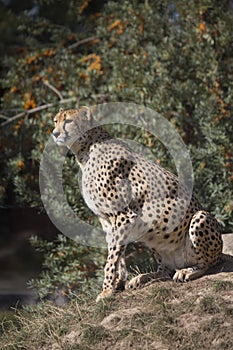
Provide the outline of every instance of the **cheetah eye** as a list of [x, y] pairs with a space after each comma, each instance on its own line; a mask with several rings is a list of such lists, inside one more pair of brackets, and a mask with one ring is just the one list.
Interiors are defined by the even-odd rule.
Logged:
[[57, 120], [54, 120], [54, 123], [57, 124]]

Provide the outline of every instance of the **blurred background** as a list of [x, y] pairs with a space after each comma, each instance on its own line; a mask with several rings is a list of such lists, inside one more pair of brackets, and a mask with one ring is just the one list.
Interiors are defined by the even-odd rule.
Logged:
[[[84, 290], [88, 292], [100, 286], [105, 252], [94, 248], [79, 246], [60, 234], [47, 217], [41, 202], [38, 183], [38, 174], [41, 155], [53, 127], [52, 119], [59, 108], [76, 108], [81, 105], [91, 105], [107, 102], [133, 102], [147, 106], [160, 113], [171, 122], [181, 135], [190, 152], [194, 170], [195, 193], [205, 207], [213, 212], [221, 223], [224, 232], [233, 232], [233, 118], [232, 114], [233, 94], [233, 0], [165, 1], [136, 0], [126, 1], [74, 0], [70, 1], [54, 0], [0, 0], [0, 9], [0, 169], [0, 311], [48, 297], [56, 300]], [[95, 223], [96, 219], [86, 207], [79, 192], [77, 177], [78, 168], [73, 157], [69, 156], [65, 164], [63, 181], [68, 200], [74, 211], [84, 220]], [[115, 126], [113, 131], [116, 136], [131, 138], [149, 147], [161, 165], [174, 171], [172, 160], [159, 142], [147, 131]], [[138, 246], [129, 248], [129, 255], [136, 254], [142, 257], [144, 247]], [[148, 256], [148, 265], [153, 263]]]

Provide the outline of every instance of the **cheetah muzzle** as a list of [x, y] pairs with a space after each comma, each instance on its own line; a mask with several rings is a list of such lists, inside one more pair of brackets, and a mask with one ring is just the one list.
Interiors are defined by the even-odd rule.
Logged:
[[188, 206], [184, 206], [187, 199], [187, 190], [179, 182], [176, 176], [155, 163], [148, 161], [131, 149], [123, 141], [114, 138], [101, 127], [93, 122], [89, 107], [82, 107], [77, 110], [60, 110], [54, 118], [55, 126], [53, 133], [54, 140], [60, 146], [69, 148], [74, 154], [82, 172], [82, 194], [87, 205], [98, 217], [105, 233], [108, 246], [108, 256], [104, 271], [103, 288], [96, 301], [110, 296], [118, 289], [124, 288], [127, 278], [127, 273], [125, 261], [125, 250], [128, 243], [137, 240], [142, 242], [151, 250], [155, 257], [158, 265], [158, 270], [154, 273], [140, 274], [127, 283], [127, 288], [132, 289], [140, 287], [153, 280], [173, 277], [173, 280], [183, 282], [199, 277], [204, 274], [209, 267], [217, 263], [222, 251], [222, 241], [220, 227], [216, 219], [204, 209], [193, 195]]

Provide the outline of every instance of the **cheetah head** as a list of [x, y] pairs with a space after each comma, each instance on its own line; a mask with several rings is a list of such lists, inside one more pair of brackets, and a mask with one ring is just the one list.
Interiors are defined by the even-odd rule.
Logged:
[[76, 142], [90, 127], [92, 122], [91, 117], [91, 112], [89, 108], [84, 106], [78, 109], [74, 109], [66, 110], [60, 109], [56, 115], [54, 119], [55, 126], [52, 134], [55, 142], [59, 146], [70, 148], [74, 142]]

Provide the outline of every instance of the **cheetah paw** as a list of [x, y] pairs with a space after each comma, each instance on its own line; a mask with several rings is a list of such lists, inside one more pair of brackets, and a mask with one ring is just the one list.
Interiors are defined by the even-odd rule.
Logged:
[[156, 273], [150, 273], [146, 274], [140, 274], [137, 276], [131, 279], [128, 284], [126, 288], [129, 289], [136, 289], [140, 288], [144, 286], [148, 283], [156, 279], [157, 278], [159, 278], [159, 275]]
[[136, 289], [140, 287], [141, 283], [141, 276], [143, 275], [139, 275], [133, 278], [127, 283], [126, 288], [127, 289]]
[[106, 289], [108, 290], [104, 290], [97, 296], [96, 301], [96, 302], [100, 302], [98, 301], [111, 297], [113, 294], [113, 290]]
[[185, 268], [184, 269], [176, 270], [175, 275], [174, 273], [173, 280], [176, 282], [187, 282], [191, 280], [195, 279], [204, 275], [208, 268], [208, 266], [201, 267], [195, 266], [191, 267]]
[[193, 268], [187, 268], [183, 269], [177, 270], [179, 269], [177, 269], [173, 277], [173, 280], [176, 282], [188, 282], [190, 279], [190, 277], [193, 273]]

